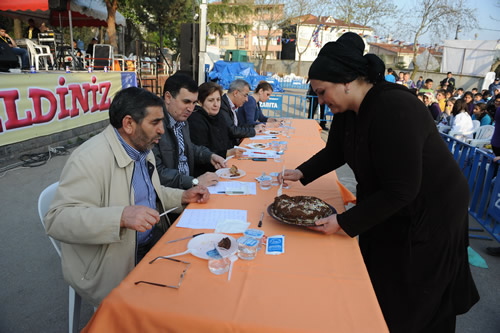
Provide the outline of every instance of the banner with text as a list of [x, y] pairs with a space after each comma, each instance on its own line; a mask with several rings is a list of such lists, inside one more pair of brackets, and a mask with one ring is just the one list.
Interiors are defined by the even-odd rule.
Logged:
[[2, 74], [0, 82], [0, 146], [6, 145], [79, 127], [97, 122], [108, 118], [108, 109], [115, 94], [123, 88], [137, 85], [135, 72], [81, 73], [52, 73], [23, 74]]
[[262, 109], [267, 109], [275, 111], [281, 111], [282, 109], [283, 100], [283, 96], [279, 95], [271, 95], [268, 100], [269, 101], [263, 102], [259, 102]]

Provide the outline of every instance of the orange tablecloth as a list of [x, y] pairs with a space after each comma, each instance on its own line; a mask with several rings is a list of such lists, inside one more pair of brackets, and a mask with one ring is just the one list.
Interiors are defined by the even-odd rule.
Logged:
[[[253, 261], [238, 260], [234, 264], [231, 281], [227, 281], [227, 274], [216, 276], [209, 272], [207, 261], [188, 254], [177, 258], [191, 263], [180, 289], [165, 288], [142, 284], [134, 285], [135, 281], [143, 280], [166, 284], [178, 282], [179, 275], [171, 276], [178, 264], [163, 259], [150, 266], [149, 261], [158, 256], [181, 252], [186, 249], [188, 240], [167, 244], [166, 241], [202, 232], [213, 232], [213, 230], [196, 230], [172, 227], [144, 259], [102, 303], [85, 329], [89, 332], [309, 332], [389, 332], [386, 325], [361, 256], [356, 239], [340, 235], [325, 236], [301, 227], [287, 225], [277, 222], [268, 215], [266, 209], [273, 201], [278, 187], [265, 191], [257, 188], [257, 195], [239, 196], [212, 195], [208, 204], [190, 204], [189, 209], [209, 208], [246, 209], [251, 228], [256, 228], [262, 211], [266, 211], [262, 229], [268, 236], [281, 234], [285, 235], [285, 253], [278, 256], [265, 255], [264, 247]], [[310, 120], [294, 120], [292, 126], [296, 127], [296, 133], [288, 141], [288, 149], [283, 157], [286, 168], [294, 168], [323, 147], [324, 143], [319, 136], [317, 122]], [[299, 183], [293, 183], [290, 189], [282, 192], [291, 195], [312, 195], [322, 198], [340, 212], [344, 211], [343, 198], [338, 186], [336, 176], [333, 172], [304, 187]], [[281, 171], [283, 164], [269, 160], [265, 162], [231, 159], [229, 165], [235, 164], [247, 173], [240, 181], [252, 181], [263, 172]]]

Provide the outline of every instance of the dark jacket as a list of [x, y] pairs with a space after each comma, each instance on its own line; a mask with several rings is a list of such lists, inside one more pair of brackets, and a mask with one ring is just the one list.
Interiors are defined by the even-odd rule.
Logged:
[[[227, 121], [221, 112], [214, 116], [209, 115], [202, 107], [196, 106], [194, 111], [188, 119], [190, 129], [191, 141], [197, 145], [207, 147], [212, 152], [222, 157], [226, 157], [227, 150], [233, 147], [233, 139], [231, 136], [229, 127], [227, 125]], [[195, 174], [197, 173], [202, 174], [208, 171], [214, 172], [216, 170], [211, 163], [206, 164], [195, 164]]]
[[168, 115], [165, 113], [164, 124], [165, 133], [161, 137], [158, 144], [153, 147], [153, 151], [156, 161], [156, 166], [159, 174], [161, 185], [169, 187], [187, 189], [192, 187], [193, 176], [199, 176], [194, 173], [195, 164], [203, 164], [210, 163], [212, 152], [205, 147], [196, 145], [191, 142], [189, 124], [183, 127], [182, 131], [184, 139], [185, 153], [188, 160], [189, 170], [189, 176], [181, 174], [178, 170], [179, 157], [178, 142], [173, 129], [170, 125]]
[[227, 124], [230, 129], [231, 137], [233, 138], [232, 143], [234, 145], [239, 145], [240, 139], [248, 137], [252, 137], [256, 134], [255, 130], [252, 125], [234, 126], [234, 115], [231, 109], [230, 103], [228, 99], [227, 94], [223, 94], [221, 101], [220, 113], [224, 113]]
[[[335, 115], [326, 147], [298, 168], [304, 173], [303, 184], [307, 184], [346, 163], [354, 170], [357, 183], [357, 205], [337, 216], [338, 223], [346, 233], [353, 237], [359, 234], [359, 245], [377, 297], [390, 331], [395, 332], [429, 332], [436, 322], [468, 311], [479, 298], [469, 267], [467, 251], [468, 241], [468, 213], [469, 191], [466, 179], [439, 134], [427, 108], [407, 89], [394, 84], [384, 82], [376, 85], [368, 92], [360, 106], [358, 114], [349, 111]], [[443, 205], [443, 198], [451, 198], [449, 204]]]

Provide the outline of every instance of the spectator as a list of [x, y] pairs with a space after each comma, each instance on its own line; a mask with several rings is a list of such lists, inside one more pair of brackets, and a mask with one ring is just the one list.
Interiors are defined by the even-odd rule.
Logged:
[[436, 99], [439, 105], [441, 112], [445, 112], [446, 102], [445, 90], [441, 89], [437, 91], [436, 95]]
[[397, 80], [396, 81], [397, 84], [402, 84], [403, 86], [404, 82], [404, 75], [405, 73], [401, 71], [400, 73], [399, 71], [399, 76]]
[[[225, 113], [220, 112], [220, 108], [222, 95], [222, 87], [214, 82], [206, 82], [199, 86], [198, 104], [193, 113], [188, 119], [190, 130], [191, 139], [194, 144], [206, 147], [211, 151], [220, 156], [225, 157], [236, 154], [232, 144], [233, 140]], [[195, 164], [195, 173], [213, 172], [215, 170], [212, 164]]]
[[449, 91], [445, 91], [445, 99], [447, 100], [452, 99], [453, 93]]
[[17, 47], [15, 40], [8, 35], [5, 28], [2, 26], [0, 26], [0, 43], [4, 43], [8, 45], [16, 55], [21, 56], [22, 64], [22, 69], [29, 69], [29, 65], [28, 50]]
[[421, 89], [424, 83], [423, 79], [423, 75], [422, 77], [421, 75], [416, 83], [416, 87], [418, 90]]
[[495, 96], [495, 90], [498, 89], [500, 90], [500, 77], [496, 77], [493, 83], [490, 84], [488, 88], [489, 91], [492, 96]]
[[161, 184], [165, 186], [183, 189], [188, 189], [197, 185], [211, 186], [218, 182], [218, 177], [215, 173], [211, 172], [200, 175], [194, 173], [195, 164], [212, 164], [216, 170], [227, 166], [223, 157], [213, 153], [205, 147], [196, 145], [191, 142], [189, 126], [187, 120], [193, 112], [198, 96], [198, 87], [195, 81], [189, 77], [181, 74], [175, 74], [165, 81], [164, 88], [165, 116], [163, 120], [164, 126], [164, 133], [153, 150]]
[[392, 68], [388, 68], [387, 73], [387, 75], [385, 75], [385, 80], [392, 83], [395, 83], [396, 81], [394, 74], [394, 72]]
[[454, 93], [454, 97], [455, 99], [459, 99], [463, 98], [464, 93], [464, 89], [462, 88], [458, 88], [455, 94]]
[[[319, 104], [317, 95], [309, 84], [309, 89], [307, 93], [309, 102], [308, 117], [309, 119], [313, 119], [315, 114], [317, 110], [318, 104]], [[323, 130], [328, 131], [328, 128], [326, 127], [325, 112], [325, 105], [323, 104], [324, 105], [320, 105], [320, 126]]]
[[239, 107], [241, 107], [244, 103], [248, 101], [248, 97], [250, 90], [250, 85], [244, 79], [235, 79], [230, 85], [227, 93], [222, 96], [221, 107], [221, 112], [225, 112], [228, 117], [224, 117], [230, 120], [230, 124], [231, 134], [233, 138], [233, 145], [238, 145], [241, 138], [252, 137], [257, 133], [262, 133], [264, 125], [260, 124], [256, 125], [239, 125], [238, 118], [236, 113]]
[[468, 107], [468, 111], [469, 115], [472, 115], [473, 113], [473, 107], [474, 105], [473, 100], [474, 96], [472, 92], [468, 91], [464, 93], [464, 95], [463, 100], [467, 103]]
[[414, 83], [410, 78], [410, 74], [408, 73], [404, 73], [404, 77], [403, 84], [404, 85], [408, 88], [411, 89], [416, 87]]
[[432, 116], [432, 118], [436, 121], [440, 119], [441, 111], [440, 107], [432, 93], [428, 92], [424, 94], [423, 99], [424, 104], [427, 106]]
[[440, 82], [441, 87], [446, 90], [449, 91], [453, 91], [455, 88], [455, 78], [452, 77], [452, 73], [448, 71], [447, 76], [447, 77]]
[[485, 90], [482, 95], [482, 99], [483, 99], [485, 103], [489, 102], [492, 96], [491, 95], [489, 91], [487, 90]]
[[[464, 99], [455, 101], [455, 103], [452, 111], [453, 119], [451, 123], [451, 128], [450, 132], [453, 131], [457, 132], [466, 133], [471, 132], [474, 128], [473, 122], [471, 117], [468, 112], [468, 106]], [[463, 135], [459, 135], [455, 137], [462, 140], [466, 138], [470, 138], [473, 136], [470, 134]]]
[[86, 50], [86, 56], [92, 58], [94, 57], [94, 45], [97, 44], [98, 44], [98, 39], [95, 37], [94, 36], [88, 45], [88, 46]]
[[179, 207], [178, 212], [182, 211], [182, 205], [192, 202], [202, 203], [208, 200], [209, 194], [205, 186], [185, 191], [161, 186], [150, 149], [163, 132], [163, 101], [155, 95], [140, 88], [132, 87], [123, 90], [116, 94], [109, 109], [110, 124], [104, 131], [85, 142], [71, 154], [62, 172], [56, 193], [45, 219], [46, 233], [61, 242], [62, 268], [65, 280], [86, 300], [96, 307], [108, 293], [119, 284], [159, 239], [171, 224], [166, 216], [160, 218], [159, 213], [174, 207]]
[[472, 94], [475, 95], [477, 92], [478, 94], [478, 89], [474, 87], [474, 88], [471, 89]]
[[256, 88], [255, 88], [253, 96], [248, 96], [248, 101], [243, 104], [237, 111], [238, 123], [241, 125], [256, 125], [260, 123], [273, 122], [278, 121], [274, 118], [269, 118], [263, 115], [260, 105], [260, 102], [264, 103], [268, 101], [273, 92], [271, 84], [266, 81], [260, 81]]
[[31, 40], [34, 39], [37, 41], [38, 39], [38, 35], [40, 32], [40, 31], [36, 26], [34, 20], [30, 18], [28, 21], [28, 26], [25, 30], [23, 37]]
[[492, 120], [490, 116], [487, 111], [486, 104], [484, 103], [478, 103], [474, 105], [472, 120], [476, 120], [480, 121], [481, 125], [482, 126], [486, 125], [490, 125], [492, 124]]
[[481, 93], [477, 93], [474, 95], [474, 99], [473, 103], [476, 104], [481, 103], [485, 103], [487, 102], [483, 100], [483, 95]]
[[433, 80], [429, 78], [428, 80], [427, 78], [422, 88], [418, 90], [420, 91], [419, 92], [425, 93], [429, 93], [434, 94], [434, 90], [432, 88], [433, 84]]
[[417, 98], [424, 103], [424, 98], [425, 94], [420, 92], [417, 94]]

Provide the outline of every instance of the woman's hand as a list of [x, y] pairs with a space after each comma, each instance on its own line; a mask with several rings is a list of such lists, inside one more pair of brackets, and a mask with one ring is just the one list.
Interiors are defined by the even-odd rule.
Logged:
[[303, 178], [303, 174], [300, 170], [296, 169], [295, 170], [287, 169], [284, 172], [284, 174], [280, 173], [278, 176], [278, 180], [281, 184], [282, 181], [285, 186], [289, 184], [285, 183], [285, 180], [296, 181], [301, 180], [299, 179]]
[[316, 226], [312, 226], [307, 228], [315, 231], [320, 232], [324, 234], [329, 235], [336, 233], [340, 231], [344, 232], [343, 231], [337, 221], [337, 214], [333, 214], [325, 218], [320, 219], [315, 222]]

